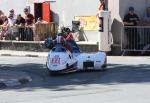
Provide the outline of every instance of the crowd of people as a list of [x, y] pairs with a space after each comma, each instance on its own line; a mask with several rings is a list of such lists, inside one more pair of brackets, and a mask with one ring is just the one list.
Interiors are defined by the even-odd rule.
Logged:
[[28, 8], [25, 8], [24, 11], [24, 16], [25, 14], [24, 18], [21, 14], [17, 14], [16, 16], [14, 9], [12, 9], [9, 11], [9, 15], [7, 16], [3, 13], [4, 12], [0, 10], [0, 40], [3, 40], [16, 39], [17, 36], [19, 38], [17, 39], [24, 41], [24, 40], [31, 41], [33, 40], [33, 31], [31, 27], [35, 26], [34, 25], [34, 24], [47, 23], [45, 20], [44, 22], [40, 16], [37, 20], [37, 22], [35, 22], [35, 17], [29, 12]]

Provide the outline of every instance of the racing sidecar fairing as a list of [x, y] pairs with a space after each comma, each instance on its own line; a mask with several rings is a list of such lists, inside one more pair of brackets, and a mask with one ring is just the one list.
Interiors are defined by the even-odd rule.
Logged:
[[62, 73], [66, 73], [78, 71], [95, 70], [103, 70], [105, 68], [107, 61], [107, 57], [105, 52], [89, 53], [81, 53], [78, 47], [74, 41], [67, 41], [70, 46], [72, 47], [72, 51], [70, 51], [67, 49], [61, 44], [57, 44], [50, 50], [47, 58], [47, 62], [46, 65], [48, 70], [50, 74]]
[[54, 73], [66, 73], [76, 71], [77, 69], [76, 70], [77, 65], [77, 61], [73, 56], [70, 51], [69, 51], [64, 47], [60, 44], [58, 44], [54, 47], [53, 47], [51, 51], [49, 52], [46, 65], [47, 65], [48, 70], [51, 74]]

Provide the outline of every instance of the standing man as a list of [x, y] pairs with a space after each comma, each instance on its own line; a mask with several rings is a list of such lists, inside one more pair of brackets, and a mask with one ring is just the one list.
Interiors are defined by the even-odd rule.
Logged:
[[9, 12], [9, 18], [10, 18], [13, 25], [15, 25], [15, 24], [17, 17], [14, 12], [14, 9], [11, 9]]
[[134, 12], [134, 8], [133, 7], [129, 7], [129, 10], [127, 14], [125, 15], [123, 21], [125, 27], [126, 25], [125, 30], [126, 34], [128, 41], [127, 39], [128, 43], [126, 50], [127, 49], [133, 50], [138, 48], [138, 43], [139, 37], [137, 31], [137, 27], [136, 27], [139, 21], [139, 18], [137, 14], [135, 13]]
[[16, 27], [17, 25], [19, 34], [18, 37], [19, 35], [19, 40], [24, 41], [25, 39], [24, 40], [25, 36], [25, 32], [24, 34], [25, 27], [24, 29], [25, 25], [25, 19], [20, 15], [22, 14], [18, 14], [17, 17], [17, 19], [15, 25]]
[[28, 9], [26, 7], [24, 10], [25, 15], [26, 25], [27, 26], [33, 26], [34, 22], [34, 16], [31, 14], [30, 14]]
[[30, 14], [28, 9], [26, 7], [24, 10], [25, 15], [26, 27], [28, 28], [25, 29], [26, 39], [28, 41], [33, 41], [33, 28], [34, 20], [34, 16], [31, 14]]

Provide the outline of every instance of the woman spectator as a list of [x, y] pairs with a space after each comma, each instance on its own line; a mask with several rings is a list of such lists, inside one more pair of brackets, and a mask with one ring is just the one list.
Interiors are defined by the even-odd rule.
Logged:
[[6, 16], [2, 15], [2, 17], [1, 15], [3, 23], [4, 24], [0, 25], [2, 29], [0, 33], [0, 40], [5, 39], [7, 38], [8, 40], [9, 35], [8, 34], [10, 33], [8, 33], [10, 25], [9, 24], [8, 18]]

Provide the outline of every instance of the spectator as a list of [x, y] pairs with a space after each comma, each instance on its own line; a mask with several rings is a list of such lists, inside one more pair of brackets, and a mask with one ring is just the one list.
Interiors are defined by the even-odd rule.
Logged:
[[0, 9], [0, 16], [4, 15], [4, 14]]
[[14, 12], [14, 9], [12, 9], [8, 12], [11, 12], [9, 14], [9, 18], [10, 18], [13, 25], [15, 25], [15, 24], [17, 17]]
[[14, 20], [13, 22], [13, 17], [14, 16], [10, 15], [8, 17], [8, 22], [10, 25], [9, 24], [10, 27], [14, 26], [15, 22]]
[[[150, 28], [148, 27], [144, 27], [144, 33], [143, 37], [144, 41], [146, 44], [146, 46], [143, 42], [143, 50], [148, 49], [144, 47], [148, 47], [149, 44], [150, 46]], [[147, 6], [146, 13], [143, 17], [142, 24], [144, 26], [150, 26], [150, 7], [148, 7]]]
[[134, 8], [133, 7], [129, 7], [129, 11], [128, 14], [127, 14], [124, 16], [124, 20], [123, 21], [125, 26], [137, 26], [138, 22], [139, 22], [139, 18], [137, 14], [135, 13], [134, 12]]
[[25, 20], [21, 15], [20, 13], [18, 16], [17, 14], [17, 19], [15, 24], [18, 28], [19, 34], [19, 40], [24, 41], [25, 39], [25, 35], [24, 31], [25, 29], [24, 28], [25, 24]]
[[34, 23], [34, 16], [31, 14], [30, 14], [28, 9], [26, 8], [24, 9], [25, 17], [26, 25], [28, 26], [32, 26]]
[[17, 14], [17, 17], [15, 25], [23, 27], [21, 26], [25, 26], [25, 22], [26, 24], [25, 20], [21, 15], [20, 13], [18, 16]]
[[4, 39], [8, 39], [6, 38], [9, 37], [9, 26], [10, 28], [9, 24], [8, 19], [6, 16], [2, 15], [1, 17], [2, 17], [3, 24], [1, 26], [2, 29], [0, 33], [0, 40]]
[[3, 23], [2, 17], [0, 15], [0, 25], [4, 24]]
[[9, 12], [8, 20], [9, 26], [9, 34], [11, 35], [11, 39], [13, 40], [17, 40], [16, 39], [18, 33], [18, 29], [14, 27], [16, 22], [17, 17], [14, 12], [14, 9], [11, 9]]
[[26, 37], [25, 35], [26, 38], [24, 39], [28, 41], [33, 41], [33, 28], [32, 27], [34, 23], [34, 16], [31, 14], [30, 14], [28, 9], [26, 7], [24, 10], [25, 16], [26, 26], [28, 26], [25, 30]]
[[146, 9], [146, 13], [143, 18], [142, 23], [144, 26], [150, 26], [150, 7], [149, 7]]
[[2, 25], [3, 24], [2, 15], [4, 15], [2, 11], [0, 9], [0, 25]]
[[125, 31], [127, 36], [128, 42], [127, 49], [132, 49], [130, 50], [137, 49], [138, 45], [139, 36], [138, 35], [137, 30], [135, 26], [137, 26], [138, 22], [139, 22], [139, 18], [137, 14], [135, 13], [134, 12], [134, 8], [133, 7], [129, 7], [128, 15], [127, 13], [124, 17], [123, 22], [125, 26], [129, 26], [125, 28]]

